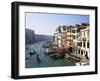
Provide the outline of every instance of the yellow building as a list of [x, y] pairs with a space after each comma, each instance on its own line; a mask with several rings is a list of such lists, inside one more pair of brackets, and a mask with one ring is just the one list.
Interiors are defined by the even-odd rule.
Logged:
[[73, 53], [76, 54], [77, 50], [78, 37], [78, 32], [79, 34], [78, 27], [79, 26], [75, 26], [75, 28], [74, 26], [72, 30], [73, 42]]
[[[87, 24], [85, 25], [81, 25], [80, 27], [80, 31], [78, 35], [78, 39], [77, 48], [77, 53], [75, 54], [80, 54], [81, 55], [87, 60], [89, 60], [89, 25]], [[87, 62], [87, 61], [86, 60], [86, 62]], [[85, 62], [85, 64], [86, 64], [86, 63]]]
[[71, 47], [73, 46], [73, 33], [72, 32], [73, 26], [68, 26], [67, 31], [67, 45]]

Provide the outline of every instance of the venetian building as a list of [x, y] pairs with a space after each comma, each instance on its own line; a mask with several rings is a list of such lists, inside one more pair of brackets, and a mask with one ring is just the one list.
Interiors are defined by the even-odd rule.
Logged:
[[79, 30], [79, 25], [75, 25], [72, 30], [73, 42], [72, 46], [73, 44], [73, 48], [74, 50], [73, 51], [75, 55], [77, 51], [77, 49], [78, 37], [79, 32], [78, 28]]
[[59, 48], [62, 47], [66, 47], [67, 43], [67, 29], [66, 28], [68, 27], [64, 26], [59, 26], [56, 30], [54, 34], [54, 40], [55, 44], [57, 44]]
[[79, 54], [83, 56], [85, 60], [89, 60], [89, 30], [90, 32], [89, 28], [89, 24], [84, 23], [80, 25], [79, 30], [80, 31], [78, 37], [77, 50], [77, 54]]
[[72, 32], [73, 26], [68, 26], [67, 29], [67, 46], [69, 47], [73, 47], [73, 33]]

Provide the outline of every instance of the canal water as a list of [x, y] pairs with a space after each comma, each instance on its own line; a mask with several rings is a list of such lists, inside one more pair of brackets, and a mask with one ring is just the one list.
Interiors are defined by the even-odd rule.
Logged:
[[[55, 60], [48, 56], [49, 55], [44, 54], [44, 49], [42, 48], [42, 44], [46, 43], [44, 42], [39, 42], [32, 44], [28, 44], [26, 45], [25, 54], [25, 67], [28, 68], [33, 68], [46, 67], [50, 67], [63, 66], [75, 66], [74, 62], [71, 60], [67, 60], [69, 59], [63, 58], [57, 59]], [[34, 50], [35, 50], [36, 54], [35, 54], [31, 56], [29, 54], [30, 51]], [[38, 54], [39, 59], [38, 61], [37, 56]]]

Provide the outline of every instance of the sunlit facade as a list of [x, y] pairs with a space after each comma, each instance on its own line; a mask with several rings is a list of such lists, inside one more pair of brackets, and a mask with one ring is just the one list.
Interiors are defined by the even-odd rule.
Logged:
[[67, 29], [66, 28], [68, 27], [64, 26], [59, 26], [56, 30], [54, 34], [54, 40], [55, 44], [57, 44], [59, 48], [62, 47], [66, 47], [67, 43]]
[[90, 54], [89, 56], [90, 52], [89, 51], [89, 25], [88, 24], [84, 26], [85, 25], [82, 25], [80, 27], [80, 31], [78, 37], [77, 50], [76, 54], [78, 54], [82, 56], [83, 56], [84, 59], [83, 60], [85, 59], [86, 60], [82, 62], [85, 64], [89, 64], [89, 60], [88, 62], [89, 58]]

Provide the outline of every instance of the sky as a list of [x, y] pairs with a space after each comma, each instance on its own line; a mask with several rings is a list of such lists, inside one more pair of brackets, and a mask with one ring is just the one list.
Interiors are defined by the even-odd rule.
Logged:
[[89, 23], [89, 16], [87, 15], [81, 15], [67, 14], [57, 14], [53, 13], [55, 14], [51, 13], [53, 14], [49, 13], [34, 13], [26, 12], [25, 15], [26, 18], [25, 21], [26, 28], [31, 29], [35, 31], [35, 34], [49, 35], [53, 35], [57, 27], [61, 25], [61, 26], [64, 25], [72, 25], [84, 23]]

